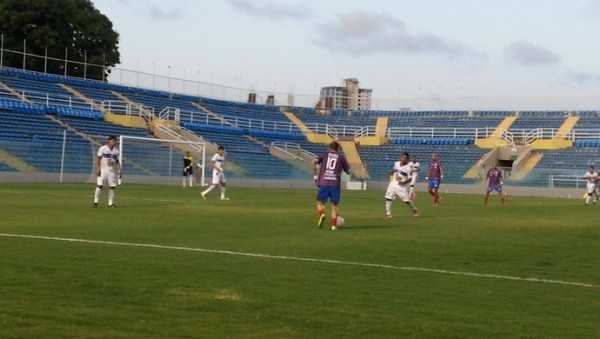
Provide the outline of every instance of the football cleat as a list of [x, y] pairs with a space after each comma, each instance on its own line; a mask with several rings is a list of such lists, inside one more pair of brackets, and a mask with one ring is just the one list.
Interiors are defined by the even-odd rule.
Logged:
[[420, 211], [417, 209], [416, 208], [414, 212], [413, 210], [413, 217], [419, 217], [420, 215]]
[[221, 198], [221, 201], [227, 201], [231, 200], [227, 197], [223, 198]]
[[338, 230], [339, 229], [335, 226], [331, 226], [331, 230], [334, 231]]
[[201, 196], [203, 200], [206, 200], [206, 198], [205, 194], [201, 193]]
[[97, 208], [98, 207], [98, 203], [93, 203], [93, 208]]
[[109, 208], [116, 208], [117, 207], [116, 204], [111, 204], [113, 205], [108, 205]]

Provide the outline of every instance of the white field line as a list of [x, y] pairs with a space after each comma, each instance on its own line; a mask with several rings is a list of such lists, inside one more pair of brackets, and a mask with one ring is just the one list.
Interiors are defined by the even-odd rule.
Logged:
[[511, 276], [505, 275], [457, 271], [429, 268], [391, 265], [326, 259], [276, 255], [209, 249], [141, 243], [106, 241], [71, 238], [35, 235], [0, 233], [0, 237], [5, 238], [13, 238], [55, 241], [75, 243], [79, 243], [112, 246], [147, 248], [204, 253], [259, 258], [277, 260], [319, 263], [350, 266], [374, 268], [404, 271], [420, 272], [469, 277], [537, 283], [577, 287], [592, 288], [600, 288], [600, 285], [596, 285], [589, 283], [567, 281], [541, 278]]

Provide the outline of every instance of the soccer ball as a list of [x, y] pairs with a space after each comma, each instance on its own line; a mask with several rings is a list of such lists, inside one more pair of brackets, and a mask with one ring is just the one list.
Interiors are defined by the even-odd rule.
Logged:
[[336, 226], [339, 228], [343, 227], [345, 223], [345, 219], [343, 217], [339, 216], [338, 216], [336, 220]]

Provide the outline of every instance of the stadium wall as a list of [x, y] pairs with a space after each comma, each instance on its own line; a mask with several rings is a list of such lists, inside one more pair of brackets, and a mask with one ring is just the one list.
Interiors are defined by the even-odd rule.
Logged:
[[[505, 185], [505, 191], [509, 196], [532, 197], [546, 197], [572, 199], [580, 199], [586, 189], [566, 188], [529, 187]], [[314, 189], [315, 187], [311, 180], [285, 180], [238, 178], [232, 178], [227, 181], [233, 193], [236, 187], [270, 188], [277, 189]], [[0, 172], [0, 183], [33, 183], [46, 184], [59, 183], [59, 173], [40, 173]], [[177, 176], [168, 177], [164, 176], [138, 176], [132, 175], [124, 178], [124, 189], [130, 184], [175, 185], [181, 185], [181, 177]], [[441, 188], [442, 194], [484, 194], [486, 187], [482, 184], [444, 184]], [[95, 184], [91, 174], [64, 174], [63, 183], [77, 184], [88, 183], [91, 187]], [[389, 182], [368, 181], [368, 191], [379, 191], [383, 195]], [[417, 192], [425, 192], [424, 183], [417, 184]], [[422, 197], [419, 203], [430, 203]]]

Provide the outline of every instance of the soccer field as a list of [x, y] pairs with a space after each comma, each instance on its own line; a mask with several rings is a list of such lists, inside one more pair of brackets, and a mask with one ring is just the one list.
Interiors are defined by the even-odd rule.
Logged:
[[600, 207], [586, 208], [581, 200], [513, 198], [503, 208], [495, 198], [488, 207], [482, 207], [482, 196], [446, 195], [441, 208], [433, 209], [426, 194], [419, 195], [417, 202], [423, 216], [413, 219], [404, 205], [394, 204], [395, 219], [383, 220], [383, 192], [344, 192], [342, 210], [347, 228], [337, 232], [316, 229], [313, 190], [229, 189], [232, 201], [218, 202], [216, 193], [203, 202], [197, 189], [185, 191], [178, 187], [122, 186], [117, 194], [118, 209], [107, 209], [105, 203], [96, 210], [91, 207], [93, 185], [1, 185], [0, 190], [0, 338], [401, 338], [599, 338], [600, 330]]

